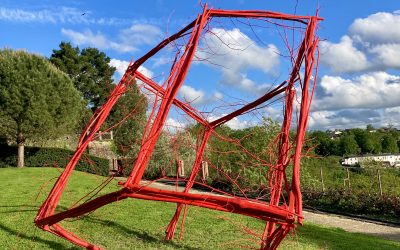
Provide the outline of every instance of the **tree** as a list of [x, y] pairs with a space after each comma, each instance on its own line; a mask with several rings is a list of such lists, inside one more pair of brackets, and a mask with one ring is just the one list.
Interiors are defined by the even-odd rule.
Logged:
[[76, 88], [82, 93], [84, 98], [93, 112], [95, 110], [104, 103], [113, 87], [113, 83], [112, 76], [114, 75], [116, 68], [109, 65], [110, 59], [104, 52], [100, 52], [97, 48], [86, 48], [81, 51], [78, 47], [74, 47], [69, 43], [65, 42], [61, 42], [59, 46], [60, 50], [53, 50], [53, 53], [50, 57], [50, 61], [61, 70], [70, 76]]
[[341, 137], [340, 140], [340, 148], [342, 155], [351, 155], [358, 154], [361, 150], [357, 143], [357, 142], [354, 137], [354, 135], [350, 134], [351, 135], [346, 135]]
[[121, 123], [113, 129], [114, 135], [114, 142], [117, 148], [117, 154], [125, 156], [132, 156], [136, 154], [140, 146], [142, 134], [146, 121], [147, 98], [140, 92], [138, 87], [134, 82], [128, 86], [126, 91], [119, 99], [110, 113], [107, 123], [111, 126], [118, 123]]
[[362, 129], [353, 129], [352, 132], [355, 136], [355, 141], [356, 139], [357, 143], [361, 149], [361, 151], [363, 154], [368, 153], [373, 153], [374, 151], [374, 145], [372, 137], [371, 139], [371, 134], [373, 133], [370, 133]]
[[315, 131], [310, 134], [310, 138], [313, 138], [312, 143], [315, 144], [315, 153], [322, 156], [337, 155], [341, 155], [340, 145], [340, 141], [333, 139], [330, 138], [326, 132], [320, 131]]
[[372, 124], [367, 124], [366, 129], [367, 132], [374, 131], [375, 129]]
[[6, 49], [0, 51], [0, 120], [0, 134], [14, 140], [18, 146], [18, 167], [24, 167], [24, 146], [26, 139], [43, 138], [55, 137], [61, 133], [65, 133], [73, 129], [82, 110], [83, 102], [79, 93], [68, 76], [59, 70], [43, 57], [22, 51], [14, 51]]
[[384, 135], [382, 139], [382, 152], [385, 153], [398, 153], [399, 151], [399, 149], [397, 143], [396, 138], [390, 135]]

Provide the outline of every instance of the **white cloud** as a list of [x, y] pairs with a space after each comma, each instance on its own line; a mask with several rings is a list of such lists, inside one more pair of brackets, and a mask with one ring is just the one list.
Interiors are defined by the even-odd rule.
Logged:
[[194, 105], [203, 105], [215, 103], [217, 101], [222, 99], [223, 95], [219, 92], [215, 92], [210, 96], [206, 96], [206, 95], [203, 90], [198, 90], [192, 87], [187, 85], [183, 85], [179, 90], [178, 95], [185, 101], [193, 104]]
[[152, 44], [158, 41], [161, 34], [161, 30], [157, 27], [153, 25], [147, 24], [133, 24], [130, 28], [121, 30], [118, 37], [118, 41], [111, 41], [104, 35], [100, 32], [95, 33], [88, 29], [87, 29], [82, 32], [77, 31], [63, 28], [61, 31], [62, 34], [70, 39], [74, 44], [81, 45], [92, 46], [96, 47], [100, 49], [111, 49], [123, 53], [129, 52], [133, 52], [139, 50], [135, 47], [144, 44]]
[[379, 12], [364, 18], [359, 18], [354, 21], [349, 28], [348, 34], [343, 36], [339, 43], [325, 42], [321, 42], [321, 62], [330, 67], [331, 71], [338, 73], [343, 72], [371, 71], [393, 69], [400, 69], [400, 12], [389, 13], [385, 12]]
[[85, 30], [84, 32], [80, 32], [74, 31], [70, 29], [64, 29], [64, 28], [60, 31], [63, 35], [68, 37], [74, 44], [81, 45], [93, 46], [99, 49], [111, 49], [115, 50], [119, 52], [129, 52], [136, 51], [137, 49], [127, 44], [110, 41], [102, 34], [99, 31], [96, 35], [90, 30]]
[[334, 111], [318, 111], [316, 112], [311, 112], [308, 121], [308, 128], [311, 129], [341, 129], [348, 128], [349, 126], [353, 127], [356, 126], [360, 126], [360, 125], [359, 121], [350, 119], [346, 117], [340, 117], [336, 116], [336, 112]]
[[275, 107], [269, 106], [264, 109], [265, 115], [265, 117], [269, 117], [273, 119], [275, 121], [282, 121], [283, 119], [283, 109], [281, 108], [279, 109]]
[[[130, 62], [124, 60], [120, 60], [116, 59], [112, 58], [114, 59], [111, 59], [109, 65], [115, 67], [116, 69], [116, 71], [119, 75], [121, 77], [123, 76], [125, 72], [128, 67]], [[140, 66], [138, 70], [140, 72], [149, 78], [152, 78], [154, 75], [154, 73], [150, 70], [147, 68], [143, 66]]]
[[375, 46], [374, 46], [368, 51], [373, 54], [374, 54], [375, 58], [374, 58], [376, 66], [377, 65], [381, 65], [376, 67], [387, 68], [400, 69], [400, 43], [396, 43], [398, 44], [379, 44]]
[[179, 89], [179, 93], [180, 95], [185, 101], [193, 103], [202, 103], [204, 100], [205, 95], [203, 91], [194, 89], [193, 87], [185, 85], [184, 85]]
[[178, 132], [182, 131], [187, 127], [188, 123], [186, 122], [180, 121], [170, 117], [168, 117], [164, 125], [163, 130], [168, 132], [172, 134], [176, 134]]
[[347, 36], [343, 36], [340, 42], [335, 44], [325, 41], [320, 42], [321, 52], [321, 62], [325, 64], [330, 67], [333, 72], [353, 72], [367, 69], [368, 63], [366, 55], [362, 52], [353, 46], [353, 42], [351, 38]]
[[139, 45], [144, 44], [153, 44], [158, 41], [160, 41], [160, 37], [162, 34], [161, 30], [157, 27], [153, 25], [147, 24], [135, 24], [130, 27], [131, 28], [124, 29], [119, 33], [120, 38], [124, 43], [129, 44]]
[[321, 80], [320, 85], [325, 94], [316, 96], [313, 105], [313, 110], [336, 110], [346, 108], [379, 108], [400, 106], [400, 77], [398, 76], [391, 75], [385, 72], [372, 72], [350, 79], [346, 79], [336, 76], [323, 76]]
[[232, 86], [250, 93], [255, 93], [259, 94], [260, 90], [265, 89], [267, 86], [257, 84], [252, 80], [247, 77], [246, 72], [250, 69], [257, 69], [263, 71], [264, 73], [273, 75], [279, 64], [279, 50], [275, 45], [271, 44], [264, 47], [258, 46], [256, 42], [252, 40], [238, 29], [227, 30], [218, 28], [214, 28], [204, 35], [204, 39], [195, 55], [199, 61], [215, 67], [221, 70], [222, 76], [221, 83]]
[[110, 25], [126, 23], [128, 22], [128, 20], [117, 18], [93, 18], [90, 11], [85, 11], [74, 8], [68, 7], [62, 7], [50, 9], [33, 10], [29, 10], [18, 8], [10, 8], [0, 7], [0, 20], [15, 22], [23, 22], [27, 23], [32, 22], [47, 23], [58, 24], [56, 23], [69, 24], [89, 24]]
[[339, 43], [321, 42], [321, 60], [325, 65], [329, 66], [331, 71], [338, 73], [345, 72], [360, 73], [352, 77], [334, 76], [326, 75], [322, 77], [317, 89], [309, 122], [310, 127], [322, 129], [333, 128], [365, 127], [365, 124], [372, 124], [376, 126], [385, 126], [389, 123], [399, 127], [400, 111], [400, 77], [393, 72], [400, 69], [400, 12], [396, 11], [392, 13], [380, 12], [361, 18], [355, 19], [349, 28], [348, 34], [344, 35]]
[[351, 25], [349, 29], [350, 35], [356, 39], [364, 42], [371, 43], [400, 43], [400, 13], [396, 12], [392, 13], [383, 12], [379, 12], [369, 16], [365, 18], [359, 18], [354, 21]]
[[[255, 121], [249, 120], [240, 119], [239, 117], [235, 117], [224, 124], [232, 129], [237, 130], [246, 128], [257, 125], [257, 124]], [[206, 119], [210, 122], [214, 121], [228, 114], [223, 113], [225, 114], [217, 115], [211, 115]]]
[[116, 68], [116, 72], [118, 73], [120, 77], [123, 76], [125, 72], [129, 65], [129, 62], [127, 61], [115, 59], [113, 59], [115, 58], [111, 59], [109, 65]]
[[153, 79], [154, 73], [152, 71], [147, 68], [143, 66], [140, 66], [138, 69], [138, 71], [147, 77], [151, 79], [152, 77]]
[[237, 130], [247, 128], [255, 125], [254, 123], [246, 120], [240, 120], [237, 116], [226, 123], [226, 125], [232, 129]]
[[381, 123], [381, 126], [388, 126], [389, 124], [398, 127], [400, 126], [400, 105], [399, 107], [395, 107], [389, 108], [384, 109], [383, 112]]

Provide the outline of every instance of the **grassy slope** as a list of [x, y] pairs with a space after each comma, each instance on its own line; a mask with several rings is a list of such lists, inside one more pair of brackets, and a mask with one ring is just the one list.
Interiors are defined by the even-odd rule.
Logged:
[[[174, 212], [175, 204], [170, 204], [129, 199], [106, 206], [85, 217], [80, 220], [64, 222], [64, 226], [93, 243], [100, 245], [108, 249], [237, 249], [240, 244], [256, 246], [255, 239], [241, 231], [239, 225], [251, 228], [258, 233], [262, 230], [264, 224], [250, 218], [198, 208], [191, 207], [188, 213], [183, 241], [176, 240], [169, 242], [163, 241], [165, 227]], [[1, 192], [0, 207], [0, 249], [77, 249], [68, 242], [34, 227], [33, 220], [39, 205], [51, 187], [54, 179], [59, 173], [57, 169], [35, 168], [18, 169], [12, 168], [0, 169], [0, 188]], [[295, 236], [285, 240], [282, 249], [400, 249], [400, 243], [393, 242], [360, 234], [348, 233], [338, 229], [325, 228], [307, 224], [297, 230]], [[60, 203], [61, 207], [68, 207], [80, 197], [103, 180], [101, 177], [79, 172], [75, 172], [69, 183], [68, 190]], [[116, 183], [112, 182], [106, 191], [117, 189]], [[47, 182], [48, 184], [35, 200], [42, 184]]]

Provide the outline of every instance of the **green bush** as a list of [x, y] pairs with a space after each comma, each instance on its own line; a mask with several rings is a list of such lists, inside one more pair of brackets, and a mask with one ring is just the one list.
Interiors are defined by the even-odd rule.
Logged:
[[[29, 167], [60, 167], [62, 168], [66, 166], [73, 154], [73, 151], [64, 149], [56, 148], [25, 147], [25, 165]], [[84, 153], [74, 170], [76, 170], [85, 172], [104, 176], [108, 176], [109, 172], [109, 160], [85, 154]], [[0, 143], [0, 167], [4, 168], [8, 166], [17, 166], [17, 147], [13, 146], [1, 145]]]
[[350, 192], [349, 190], [339, 189], [329, 189], [323, 192], [312, 189], [303, 188], [302, 193], [305, 206], [322, 209], [328, 211], [345, 214], [363, 215], [364, 216], [380, 218], [391, 218], [398, 222], [399, 222], [400, 212], [400, 197], [392, 195], [384, 194], [382, 196], [376, 193], [370, 192]]

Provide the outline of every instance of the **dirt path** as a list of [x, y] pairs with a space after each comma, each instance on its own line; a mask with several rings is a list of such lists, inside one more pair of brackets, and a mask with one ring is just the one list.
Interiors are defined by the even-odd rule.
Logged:
[[[400, 226], [387, 225], [383, 223], [378, 223], [366, 221], [345, 216], [338, 215], [319, 212], [304, 211], [305, 222], [309, 222], [315, 224], [317, 224], [329, 227], [340, 228], [346, 231], [351, 232], [362, 233], [376, 236], [395, 241], [400, 241]], [[149, 185], [155, 188], [171, 190], [176, 190], [176, 187], [172, 185], [168, 185], [161, 183], [153, 183]], [[196, 189], [191, 189], [191, 193], [205, 193], [204, 191], [194, 190]], [[178, 191], [183, 191], [184, 187], [178, 187]]]

